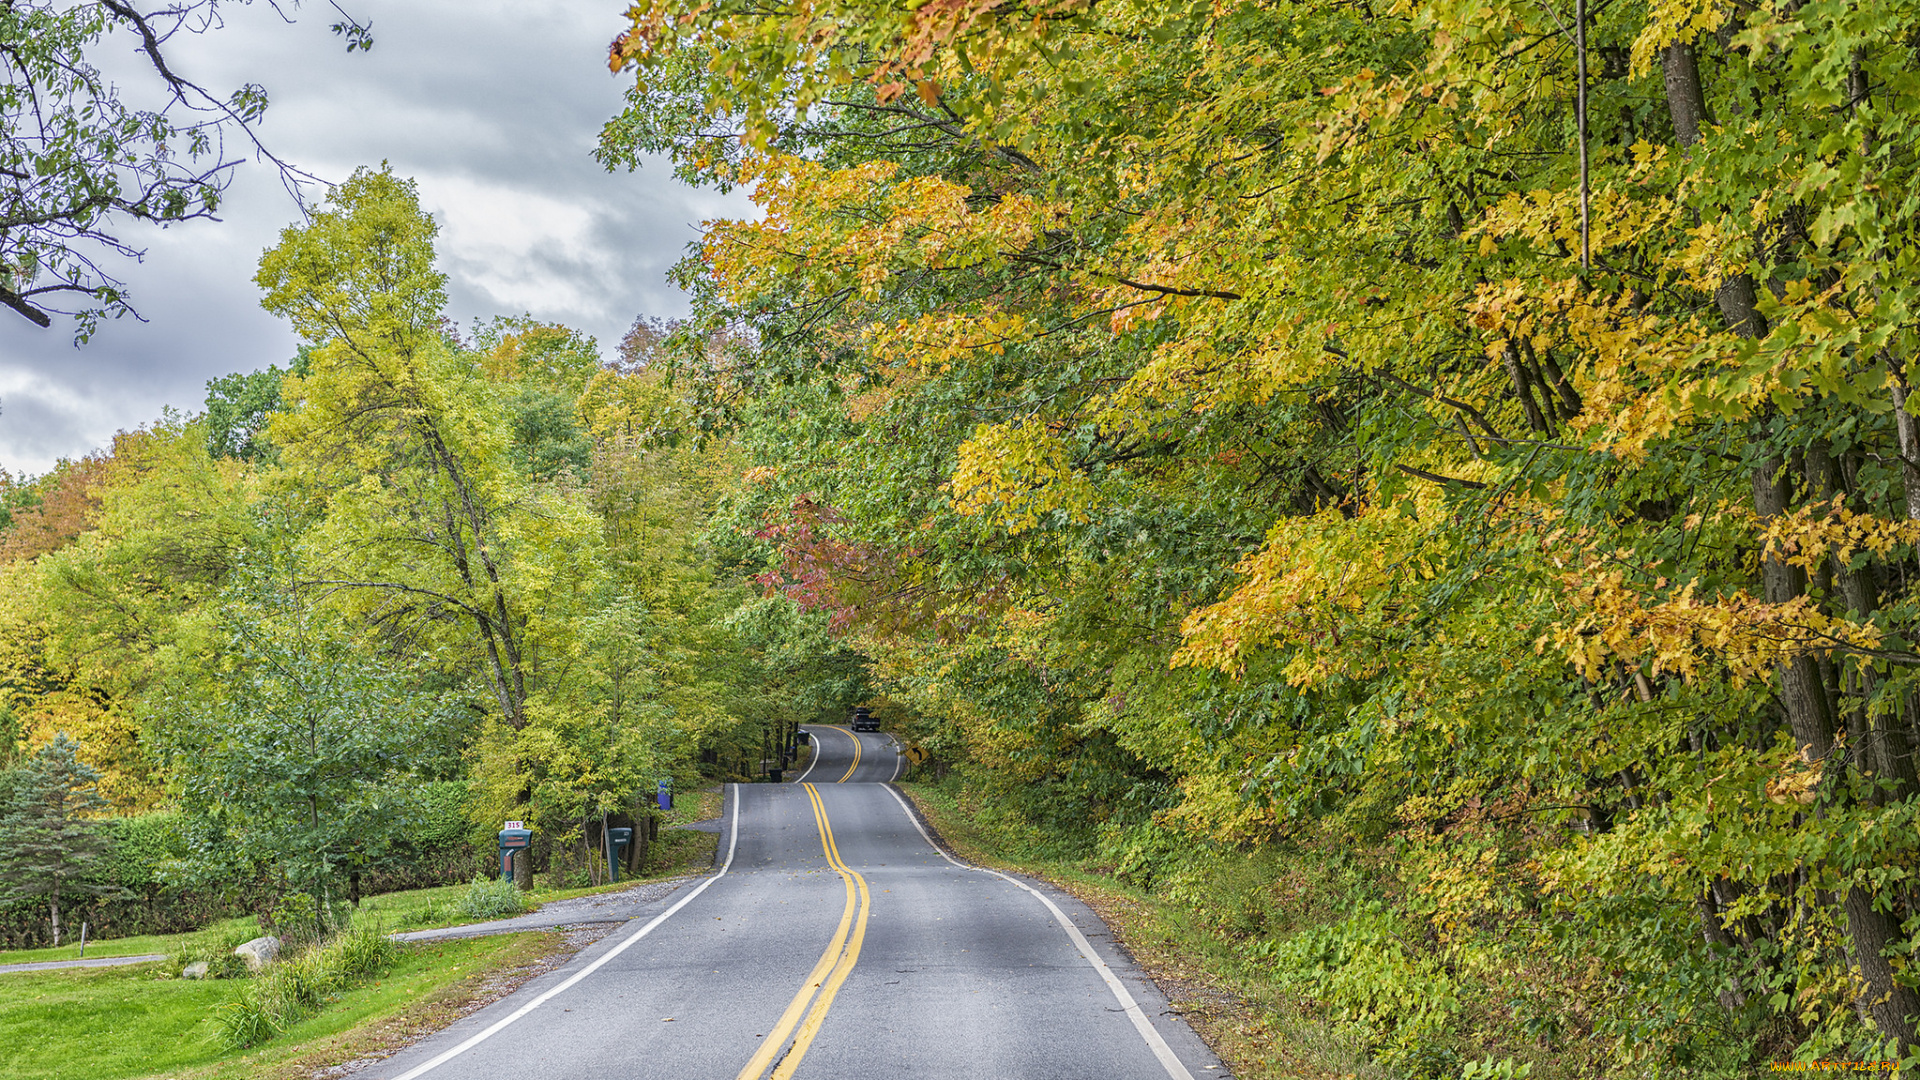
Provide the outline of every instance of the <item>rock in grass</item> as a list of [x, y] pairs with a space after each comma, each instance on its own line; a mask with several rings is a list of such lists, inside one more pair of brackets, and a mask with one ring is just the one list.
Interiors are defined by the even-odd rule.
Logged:
[[234, 954], [241, 957], [251, 971], [258, 972], [276, 959], [281, 947], [281, 940], [275, 936], [268, 935], [251, 940], [233, 949]]
[[207, 961], [196, 961], [185, 966], [181, 973], [181, 977], [189, 979], [204, 979], [208, 977], [209, 965]]

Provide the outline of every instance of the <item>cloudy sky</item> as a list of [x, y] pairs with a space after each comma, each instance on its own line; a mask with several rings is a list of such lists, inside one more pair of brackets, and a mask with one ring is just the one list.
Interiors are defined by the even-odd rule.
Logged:
[[[705, 219], [747, 212], [743, 200], [681, 187], [663, 166], [608, 175], [589, 156], [601, 125], [619, 110], [626, 80], [610, 76], [604, 64], [606, 44], [622, 26], [620, 0], [355, 0], [342, 5], [373, 27], [374, 50], [348, 55], [327, 27], [335, 18], [325, 4], [309, 0], [287, 26], [264, 3], [226, 8], [227, 26], [201, 38], [176, 41], [171, 63], [206, 88], [223, 93], [247, 81], [265, 85], [272, 102], [261, 134], [279, 155], [328, 181], [383, 161], [418, 181], [424, 205], [442, 226], [438, 247], [455, 319], [524, 313], [584, 329], [609, 353], [636, 314], [684, 314], [686, 301], [664, 278]], [[147, 253], [142, 264], [117, 266], [145, 323], [125, 319], [106, 325], [87, 346], [73, 347], [70, 320], [45, 331], [0, 308], [0, 467], [29, 475], [105, 444], [115, 431], [151, 421], [167, 406], [197, 412], [209, 378], [287, 361], [296, 344], [285, 324], [261, 311], [252, 276], [259, 255], [299, 213], [268, 166], [242, 167], [219, 221], [129, 234]], [[131, 54], [132, 38], [110, 38], [111, 47]]]

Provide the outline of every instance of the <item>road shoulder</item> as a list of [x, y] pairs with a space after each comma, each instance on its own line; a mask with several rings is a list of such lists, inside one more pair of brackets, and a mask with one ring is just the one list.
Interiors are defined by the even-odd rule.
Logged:
[[[1216, 1050], [1214, 1041], [1180, 1002], [1193, 999], [1195, 989], [1188, 978], [1176, 978], [1170, 966], [1143, 963], [1126, 944], [1127, 919], [1095, 891], [1005, 860], [976, 845], [955, 846], [936, 825], [943, 816], [901, 785], [887, 785], [905, 797], [908, 808], [931, 842], [949, 857], [1011, 877], [1051, 900], [1087, 941], [1099, 959], [1124, 984], [1154, 1028], [1196, 1077], [1228, 1077], [1236, 1074], [1231, 1062]], [[1211, 991], [1231, 998], [1223, 989]]]

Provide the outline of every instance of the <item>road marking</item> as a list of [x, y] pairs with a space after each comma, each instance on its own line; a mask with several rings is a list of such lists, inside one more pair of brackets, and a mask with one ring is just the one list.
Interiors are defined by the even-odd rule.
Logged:
[[829, 945], [791, 1003], [736, 1080], [757, 1080], [766, 1072], [805, 1012], [806, 1018], [790, 1050], [780, 1058], [774, 1077], [779, 1080], [789, 1077], [798, 1066], [819, 1027], [832, 1000], [856, 960], [863, 941], [870, 900], [864, 879], [841, 862], [823, 803], [814, 784], [802, 784], [811, 804], [828, 864], [842, 877], [847, 896], [842, 918]]
[[926, 830], [899, 792], [889, 785], [885, 789], [893, 796], [928, 846], [950, 863], [960, 868], [990, 874], [1017, 886], [1040, 900], [1072, 939], [1080, 953], [1102, 978], [1171, 1080], [1196, 1080], [1156, 1029], [1125, 985], [1100, 958], [1082, 932], [1049, 897], [1014, 877], [985, 867], [977, 867], [954, 858], [932, 841]]
[[808, 769], [799, 777], [796, 783], [804, 783], [813, 770], [818, 765], [820, 758], [820, 748], [817, 734], [809, 725], [809, 731], [812, 753]]
[[734, 808], [727, 858], [719, 872], [705, 880], [691, 892], [606, 953], [569, 978], [453, 1048], [393, 1079], [413, 1080], [442, 1065], [491, 1037], [553, 998], [581, 981], [646, 936], [697, 897], [729, 871], [736, 850], [741, 812], [738, 784], [731, 784]]
[[859, 957], [870, 910], [871, 894], [863, 876], [852, 870], [841, 860], [821, 796], [812, 785], [807, 785], [819, 815], [830, 863], [835, 869], [858, 885], [861, 908], [852, 936], [836, 968], [826, 982], [808, 1015], [795, 1037], [793, 1047], [773, 1073], [773, 1080], [790, 1080], [822, 1025], [838, 991], [850, 974]]
[[[801, 989], [777, 1022], [769, 1031], [760, 1047], [739, 1074], [739, 1080], [755, 1080], [764, 1073], [803, 1015], [809, 1002], [835, 966], [844, 948], [857, 908], [857, 894], [853, 882], [843, 874], [842, 878], [846, 891], [846, 899], [842, 917], [834, 934], [822, 956], [805, 980]], [[827, 844], [823, 814], [816, 802], [815, 790], [811, 784], [803, 784], [825, 849]]]
[[[843, 783], [847, 782], [859, 765], [862, 754], [862, 744], [857, 733], [846, 732], [854, 741], [854, 759], [846, 773], [836, 782]], [[833, 730], [842, 730], [836, 728]]]

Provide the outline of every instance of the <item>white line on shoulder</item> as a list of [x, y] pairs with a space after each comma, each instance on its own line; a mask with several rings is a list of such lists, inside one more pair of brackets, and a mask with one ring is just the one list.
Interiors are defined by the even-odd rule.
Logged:
[[718, 873], [708, 878], [691, 892], [606, 953], [564, 981], [453, 1048], [398, 1076], [393, 1080], [413, 1080], [442, 1065], [491, 1037], [543, 1004], [581, 981], [643, 938], [697, 897], [729, 870], [737, 844], [739, 820], [741, 813], [738, 784], [731, 785], [734, 807], [727, 859]]
[[973, 866], [955, 859], [933, 842], [900, 793], [889, 785], [885, 788], [899, 803], [913, 825], [930, 847], [955, 866], [990, 874], [1012, 883], [1040, 900], [1070, 936], [1080, 953], [1102, 978], [1171, 1080], [1195, 1080], [1192, 1075], [1153, 1025], [1125, 985], [1100, 958], [1082, 932], [1049, 897], [1015, 878], [991, 869]]

